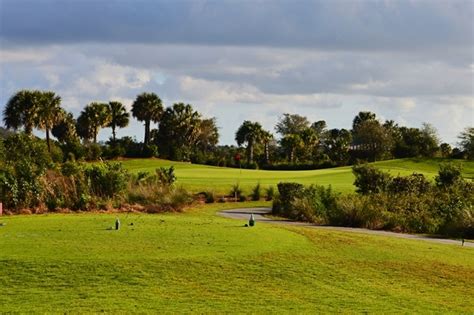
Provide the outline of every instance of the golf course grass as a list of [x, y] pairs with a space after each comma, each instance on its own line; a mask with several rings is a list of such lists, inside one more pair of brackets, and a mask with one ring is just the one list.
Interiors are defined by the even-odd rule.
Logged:
[[[228, 194], [232, 186], [238, 183], [243, 189], [245, 194], [249, 194], [254, 186], [259, 182], [263, 188], [274, 186], [282, 181], [291, 182], [298, 182], [304, 184], [332, 185], [334, 190], [345, 193], [354, 191], [354, 178], [351, 167], [342, 167], [327, 169], [304, 171], [273, 171], [226, 168], [155, 159], [130, 159], [121, 161], [125, 167], [132, 172], [146, 171], [152, 173], [159, 167], [175, 167], [178, 184], [194, 192], [212, 191], [218, 194]], [[474, 161], [438, 159], [400, 159], [372, 163], [377, 167], [394, 175], [409, 175], [414, 172], [421, 173], [432, 179], [437, 175], [440, 163], [451, 162], [463, 165], [463, 176], [474, 180]]]
[[[0, 312], [89, 312], [144, 312], [163, 313], [168, 312], [229, 313], [347, 312], [410, 313], [474, 313], [474, 252], [473, 248], [362, 234], [273, 225], [260, 223], [252, 228], [243, 228], [244, 222], [220, 217], [215, 214], [216, 210], [235, 207], [237, 204], [215, 204], [195, 207], [179, 214], [59, 214], [0, 217], [0, 270]], [[123, 225], [119, 231], [111, 230], [118, 215]], [[269, 205], [261, 203], [239, 203], [241, 207]]]

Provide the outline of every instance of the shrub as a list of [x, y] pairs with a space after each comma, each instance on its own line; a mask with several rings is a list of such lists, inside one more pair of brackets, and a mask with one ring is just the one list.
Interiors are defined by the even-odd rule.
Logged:
[[95, 161], [99, 160], [102, 154], [102, 149], [100, 145], [98, 144], [93, 143], [84, 147], [85, 151], [85, 159], [88, 161]]
[[418, 194], [422, 194], [426, 193], [430, 190], [431, 186], [430, 182], [421, 174], [415, 173], [409, 176], [403, 177], [398, 176], [392, 179], [388, 186], [388, 192], [395, 194], [413, 193]]
[[286, 183], [282, 182], [277, 185], [279, 194], [279, 196], [274, 202], [272, 208], [272, 213], [276, 215], [282, 215], [287, 216], [291, 211], [291, 204], [294, 200], [302, 197], [304, 192], [304, 185], [297, 183]]
[[153, 213], [169, 211], [181, 211], [187, 205], [191, 204], [193, 200], [192, 196], [187, 191], [180, 187], [172, 187], [161, 185], [157, 185], [154, 183], [147, 182], [129, 187], [127, 196], [128, 198], [128, 202], [133, 204], [136, 203], [144, 205], [147, 212]]
[[266, 190], [266, 195], [265, 200], [268, 201], [269, 201], [273, 200], [275, 193], [275, 191], [273, 186], [269, 186]]
[[362, 164], [353, 166], [352, 170], [356, 178], [354, 184], [357, 188], [356, 191], [361, 194], [368, 194], [384, 192], [387, 188], [391, 180], [391, 178], [389, 174], [379, 170], [376, 168], [367, 164]]
[[159, 183], [163, 185], [170, 186], [175, 182], [177, 178], [176, 177], [174, 171], [174, 167], [172, 166], [168, 168], [162, 167], [156, 169], [156, 173]]
[[215, 201], [215, 196], [213, 192], [211, 191], [203, 191], [205, 192], [200, 192], [199, 195], [203, 197], [201, 198], [204, 198], [204, 202], [207, 203], [214, 203]]
[[156, 145], [152, 145], [148, 144], [150, 145], [144, 145], [143, 148], [141, 155], [141, 156], [145, 158], [158, 157], [158, 148]]
[[438, 176], [435, 177], [436, 186], [445, 188], [450, 187], [461, 181], [462, 181], [461, 170], [461, 166], [458, 166], [451, 163], [447, 163], [445, 164], [441, 164], [439, 169]]
[[261, 198], [261, 187], [259, 182], [252, 190], [251, 199], [251, 200], [256, 201], [260, 200]]
[[235, 198], [235, 201], [240, 200], [241, 200], [242, 192], [242, 190], [239, 184], [237, 183], [233, 185], [230, 192], [229, 193], [231, 197]]
[[97, 196], [104, 197], [113, 197], [114, 195], [122, 193], [125, 189], [127, 185], [128, 177], [129, 179], [128, 173], [122, 166], [120, 163], [112, 163], [107, 162], [99, 164], [93, 165], [90, 168], [86, 169], [86, 176], [90, 184], [91, 192]]
[[41, 178], [45, 173], [48, 168], [52, 167], [52, 161], [44, 141], [19, 133], [10, 136], [4, 140], [4, 146], [9, 149], [4, 151], [2, 170], [0, 168], [0, 190], [5, 208], [15, 209], [37, 207], [41, 202], [41, 196], [43, 189]]

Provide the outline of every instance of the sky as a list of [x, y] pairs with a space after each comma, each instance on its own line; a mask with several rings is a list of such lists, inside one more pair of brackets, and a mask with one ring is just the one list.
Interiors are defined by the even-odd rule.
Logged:
[[[474, 125], [474, 1], [441, 0], [359, 1], [351, 0], [303, 1], [218, 0], [214, 1], [96, 0], [0, 0], [0, 111], [14, 93], [21, 89], [53, 90], [62, 97], [62, 106], [77, 117], [84, 106], [93, 101], [121, 101], [129, 110], [137, 94], [147, 91], [158, 94], [166, 107], [178, 102], [190, 103], [206, 117], [216, 117], [221, 136], [220, 144], [234, 144], [235, 131], [244, 120], [258, 121], [271, 132], [282, 113], [295, 113], [306, 116], [311, 121], [326, 120], [329, 128], [350, 128], [354, 117], [360, 111], [374, 111], [381, 120], [392, 119], [404, 126], [421, 127], [423, 122], [432, 123], [437, 130], [442, 141], [455, 145], [459, 134], [465, 127]], [[118, 131], [118, 136], [134, 136], [142, 142], [144, 130], [142, 123], [132, 119], [129, 127]], [[106, 140], [111, 135], [110, 128], [99, 132], [99, 139]]]

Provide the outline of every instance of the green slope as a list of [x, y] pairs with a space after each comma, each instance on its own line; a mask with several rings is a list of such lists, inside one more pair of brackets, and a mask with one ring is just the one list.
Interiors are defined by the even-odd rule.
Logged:
[[[335, 190], [346, 193], [354, 191], [353, 183], [354, 178], [350, 167], [342, 167], [329, 169], [305, 171], [275, 171], [253, 170], [243, 170], [217, 167], [156, 159], [131, 159], [122, 161], [123, 165], [132, 172], [146, 171], [154, 172], [156, 168], [174, 166], [179, 184], [195, 192], [210, 190], [220, 194], [225, 194], [229, 192], [232, 185], [239, 183], [243, 188], [245, 193], [250, 193], [252, 187], [259, 182], [264, 188], [271, 185], [275, 185], [281, 181], [291, 181], [306, 184], [331, 185]], [[432, 179], [437, 175], [439, 163], [450, 161], [463, 164], [463, 175], [467, 178], [474, 178], [474, 162], [470, 161], [439, 159], [400, 159], [373, 163], [378, 167], [389, 172], [393, 175], [408, 175], [414, 172], [421, 173]]]
[[[58, 214], [3, 217], [0, 221], [7, 224], [0, 228], [0, 311], [27, 313], [95, 313], [104, 311], [114, 313], [146, 312], [157, 313], [224, 313], [228, 312], [273, 313], [355, 312], [426, 313], [473, 313], [474, 250], [452, 245], [446, 245], [353, 233], [259, 224], [254, 228], [243, 228], [243, 222], [218, 217], [213, 213], [219, 208], [236, 206], [231, 204], [214, 205], [188, 210], [188, 213], [151, 215], [141, 214]], [[121, 231], [107, 230], [114, 222], [117, 215], [123, 223]]]

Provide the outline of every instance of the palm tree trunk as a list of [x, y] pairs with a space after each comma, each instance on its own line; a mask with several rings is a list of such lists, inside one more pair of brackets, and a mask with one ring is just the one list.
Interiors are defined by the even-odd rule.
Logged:
[[112, 130], [113, 142], [115, 145], [116, 137], [116, 133], [115, 129], [116, 129], [115, 125], [112, 125]]
[[49, 128], [46, 128], [46, 138], [48, 150], [49, 153], [51, 153], [50, 140]]
[[266, 164], [269, 164], [270, 163], [269, 158], [269, 146], [268, 142], [265, 142], [264, 146], [265, 156]]
[[150, 125], [150, 120], [146, 120], [145, 123], [145, 133], [144, 144], [147, 145], [149, 141]]
[[248, 142], [247, 151], [248, 151], [247, 154], [247, 163], [249, 164], [253, 162], [253, 142], [251, 141]]

